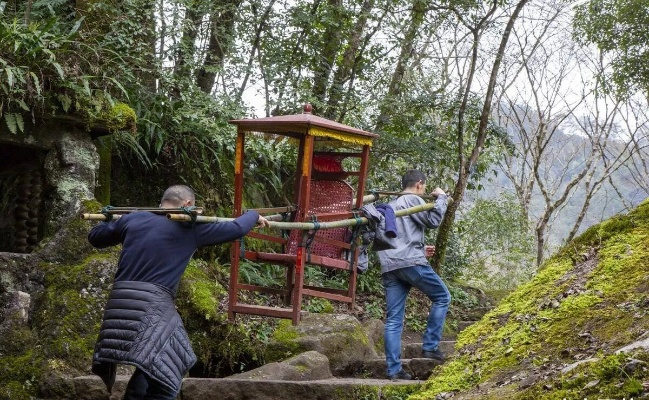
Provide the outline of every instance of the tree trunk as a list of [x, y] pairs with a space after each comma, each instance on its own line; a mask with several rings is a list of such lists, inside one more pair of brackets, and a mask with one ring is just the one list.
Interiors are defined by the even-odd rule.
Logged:
[[[255, 32], [255, 36], [246, 69], [246, 73], [237, 93], [237, 97], [240, 101], [242, 97], [247, 85], [247, 83], [251, 73], [254, 59], [255, 59], [255, 54], [260, 52], [260, 46], [262, 34], [267, 24], [267, 20], [274, 5], [276, 0], [271, 0], [267, 6], [263, 14], [259, 20], [259, 23]], [[260, 66], [261, 72], [263, 75], [263, 67], [260, 61]], [[254, 6], [252, 10], [255, 10]]]
[[[301, 48], [304, 44], [304, 39], [307, 37], [311, 30], [311, 24], [305, 24], [298, 37], [293, 48], [282, 77], [280, 76], [276, 85], [280, 87], [276, 88], [278, 93], [277, 98], [277, 104], [271, 114], [280, 114], [280, 105], [288, 85], [289, 79], [293, 66], [297, 64]], [[316, 15], [321, 0], [314, 0], [313, 6], [311, 7], [310, 14], [312, 18]]]
[[406, 69], [412, 57], [416, 38], [423, 22], [426, 11], [426, 2], [423, 0], [413, 0], [410, 23], [406, 33], [401, 43], [401, 51], [397, 63], [393, 72], [391, 78], [385, 98], [380, 107], [380, 112], [374, 130], [376, 132], [381, 132], [383, 128], [390, 117], [392, 108], [391, 104], [394, 98], [398, 96], [401, 92], [401, 84], [403, 80]]
[[374, 0], [364, 0], [361, 11], [352, 29], [342, 58], [342, 62], [334, 74], [333, 80], [329, 92], [329, 96], [326, 109], [324, 116], [329, 119], [336, 119], [337, 114], [339, 116], [338, 121], [341, 122], [344, 116], [344, 112], [341, 108], [341, 102], [343, 98], [344, 88], [344, 83], [353, 80], [355, 62], [361, 55], [359, 51], [362, 42], [361, 38], [366, 28], [368, 18], [374, 4]]
[[314, 114], [320, 114], [321, 105], [325, 103], [326, 94], [326, 90], [329, 84], [329, 78], [340, 49], [344, 11], [341, 0], [328, 0], [327, 11], [325, 14], [325, 20], [329, 21], [322, 39], [321, 48], [315, 60], [313, 88], [312, 91], [313, 95], [316, 100], [313, 106]]
[[214, 85], [218, 70], [222, 69], [225, 56], [234, 40], [235, 33], [234, 31], [235, 13], [241, 2], [240, 0], [229, 0], [222, 3], [223, 10], [219, 13], [213, 11], [210, 18], [210, 38], [204, 61], [202, 67], [198, 69], [196, 76], [196, 82], [198, 87], [204, 92], [210, 94]]
[[[143, 59], [145, 64], [153, 65], [157, 62], [155, 54], [156, 49], [155, 22], [155, 14], [156, 0], [140, 0], [136, 3], [131, 5], [138, 11], [133, 13], [136, 17], [126, 29], [131, 26], [138, 27], [132, 31], [133, 41], [129, 43], [130, 47], [124, 50], [125, 53], [136, 53]], [[101, 0], [78, 0], [70, 2], [70, 7], [85, 18], [86, 27], [100, 34], [109, 34], [113, 27], [111, 23], [118, 15], [126, 15], [125, 5], [120, 3], [113, 8], [110, 14], [99, 13], [91, 6]], [[100, 162], [99, 169], [97, 173], [97, 182], [95, 197], [103, 204], [110, 204], [111, 198], [111, 182], [112, 160], [115, 140], [114, 136], [108, 136], [96, 141]], [[149, 68], [142, 68], [138, 70], [139, 84], [152, 92], [155, 91], [155, 78]]]
[[545, 214], [543, 218], [539, 220], [536, 229], [537, 255], [536, 253], [536, 267], [539, 268], [544, 258], [545, 240], [545, 234], [550, 214]]
[[[453, 200], [446, 213], [439, 228], [436, 244], [436, 254], [433, 260], [433, 268], [439, 273], [445, 257], [449, 236], [459, 204], [462, 199], [468, 182], [469, 174], [482, 151], [486, 138], [488, 123], [490, 119], [492, 99], [496, 84], [496, 80], [505, 51], [514, 23], [523, 8], [529, 0], [519, 0], [511, 16], [502, 35], [501, 40], [492, 68], [481, 115], [476, 140], [472, 152], [466, 163], [460, 163], [460, 169], [453, 196]], [[463, 102], [458, 119], [458, 138], [460, 142], [460, 160], [464, 159], [464, 151], [461, 143], [464, 133], [463, 109], [466, 110], [467, 99], [471, 86], [471, 77], [476, 68], [475, 57], [471, 67], [470, 76], [466, 88]], [[477, 42], [480, 36], [475, 35], [474, 54], [477, 49]], [[481, 29], [481, 24], [487, 22], [488, 14], [476, 28]], [[495, 2], [492, 10], [495, 10]]]
[[[180, 40], [177, 53], [176, 61], [174, 67], [174, 75], [176, 78], [175, 82], [180, 82], [191, 74], [193, 62], [192, 61], [196, 52], [195, 44], [199, 29], [204, 15], [203, 11], [193, 7], [188, 6], [182, 26], [183, 34]], [[173, 92], [176, 97], [178, 97], [182, 88], [176, 87]]]

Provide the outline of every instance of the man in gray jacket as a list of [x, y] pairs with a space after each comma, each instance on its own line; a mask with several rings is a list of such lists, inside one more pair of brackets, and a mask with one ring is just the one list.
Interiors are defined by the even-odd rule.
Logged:
[[[392, 240], [396, 247], [378, 252], [381, 267], [382, 281], [386, 296], [386, 318], [384, 338], [387, 368], [387, 374], [392, 380], [413, 378], [402, 367], [400, 358], [401, 344], [406, 298], [412, 286], [419, 289], [429, 297], [432, 302], [423, 339], [422, 351], [423, 357], [444, 361], [444, 355], [438, 348], [451, 296], [446, 286], [429, 264], [424, 243], [426, 228], [438, 228], [447, 207], [447, 196], [442, 189], [437, 188], [431, 193], [437, 196], [435, 208], [396, 219], [397, 227], [397, 237]], [[426, 192], [426, 176], [418, 170], [407, 170], [402, 179], [402, 195], [389, 203], [396, 211], [417, 206], [426, 202], [419, 196]]]

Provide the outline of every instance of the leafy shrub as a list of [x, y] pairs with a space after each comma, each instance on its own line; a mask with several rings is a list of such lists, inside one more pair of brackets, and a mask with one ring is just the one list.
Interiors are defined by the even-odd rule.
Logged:
[[302, 308], [306, 311], [316, 313], [334, 313], [334, 308], [332, 304], [329, 300], [323, 298], [311, 297], [304, 303]]

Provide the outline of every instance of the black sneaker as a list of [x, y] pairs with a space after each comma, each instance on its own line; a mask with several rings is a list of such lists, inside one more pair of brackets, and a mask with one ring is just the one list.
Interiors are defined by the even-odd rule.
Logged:
[[433, 351], [422, 351], [422, 357], [425, 358], [434, 359], [440, 361], [445, 361], [445, 356], [443, 352], [438, 349], [437, 349]]
[[398, 380], [412, 380], [412, 376], [408, 373], [402, 369], [399, 372], [394, 375], [389, 376], [389, 379], [393, 381]]

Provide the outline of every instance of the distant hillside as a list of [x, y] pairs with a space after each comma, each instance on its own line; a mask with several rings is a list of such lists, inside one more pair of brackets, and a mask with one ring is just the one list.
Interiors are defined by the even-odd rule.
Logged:
[[[636, 176], [626, 168], [621, 168], [612, 174], [611, 179], [615, 184], [615, 188], [607, 180], [593, 197], [585, 218], [581, 225], [579, 233], [583, 232], [589, 227], [615, 215], [633, 208], [649, 197], [649, 177]], [[574, 148], [583, 148], [590, 145], [585, 137], [557, 132], [547, 151], [552, 161], [551, 165], [543, 165], [542, 168], [548, 182], [559, 182], [563, 173], [563, 182], [569, 181], [580, 169], [580, 165], [585, 161], [579, 158], [587, 153], [574, 152]], [[551, 221], [547, 243], [550, 247], [549, 251], [553, 252], [562, 244], [575, 223], [577, 216], [581, 210], [586, 192], [583, 183], [578, 186], [565, 204]], [[478, 193], [468, 193], [467, 198], [470, 202], [471, 198], [480, 197], [490, 198], [496, 193], [507, 192], [514, 193], [514, 186], [501, 169], [496, 167], [496, 177], [492, 175], [482, 182], [484, 189]], [[530, 216], [533, 218], [541, 213], [545, 206], [542, 196], [537, 187], [531, 199]], [[574, 168], [567, 168], [564, 174], [564, 166], [560, 163], [570, 163]], [[643, 185], [637, 184], [639, 179]], [[603, 168], [600, 164], [599, 169]]]
[[433, 374], [422, 392], [411, 396], [408, 400], [441, 399], [614, 399], [647, 397], [649, 386], [649, 353], [646, 349], [649, 339], [649, 201], [645, 201], [627, 215], [615, 217], [592, 227], [545, 262], [535, 277], [506, 298], [480, 321], [463, 331], [457, 339], [456, 355]]

